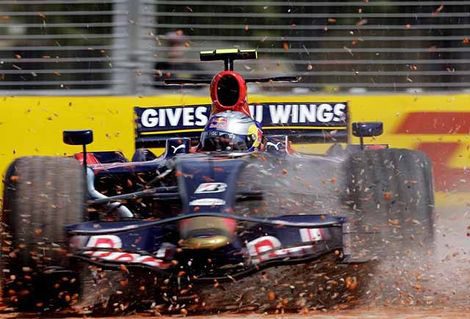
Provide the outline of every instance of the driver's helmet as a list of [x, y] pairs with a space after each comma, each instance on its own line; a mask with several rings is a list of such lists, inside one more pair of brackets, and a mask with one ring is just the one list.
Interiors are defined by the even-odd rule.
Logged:
[[201, 136], [200, 141], [199, 149], [203, 151], [251, 151], [258, 150], [262, 141], [262, 131], [260, 128], [259, 124], [246, 114], [236, 111], [224, 111], [211, 116]]

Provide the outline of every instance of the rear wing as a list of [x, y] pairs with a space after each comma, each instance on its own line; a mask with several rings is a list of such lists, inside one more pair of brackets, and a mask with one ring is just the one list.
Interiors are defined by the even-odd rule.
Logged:
[[[348, 141], [348, 107], [346, 102], [285, 102], [256, 103], [249, 106], [254, 119], [260, 123], [265, 135], [287, 135], [293, 143], [344, 143]], [[196, 144], [200, 135], [210, 116], [211, 104], [198, 105], [146, 107], [134, 107], [136, 128], [136, 135], [135, 144], [136, 148], [142, 148], [163, 147], [167, 138], [178, 137], [188, 137]]]
[[255, 50], [226, 49], [219, 49], [211, 51], [200, 51], [200, 61], [210, 61], [223, 60], [224, 62], [225, 70], [233, 70], [234, 60], [257, 59], [257, 51]]

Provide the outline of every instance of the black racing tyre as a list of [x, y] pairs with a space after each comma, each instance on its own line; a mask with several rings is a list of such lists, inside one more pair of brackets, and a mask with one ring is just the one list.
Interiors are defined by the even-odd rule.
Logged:
[[65, 306], [78, 298], [78, 281], [67, 268], [69, 261], [64, 226], [81, 222], [84, 218], [85, 191], [83, 170], [77, 161], [71, 158], [51, 157], [24, 157], [14, 161], [9, 168], [5, 177], [4, 202], [2, 213], [2, 256], [1, 260], [3, 299], [10, 306], [24, 310], [35, 310], [55, 308]]
[[381, 150], [367, 150], [352, 154], [346, 162], [346, 169], [349, 198], [353, 208], [351, 245], [353, 249], [353, 257], [382, 259], [386, 257], [413, 255], [427, 255], [432, 249], [434, 227], [433, 213], [434, 203], [432, 169], [431, 162], [423, 152], [404, 149], [383, 149]]

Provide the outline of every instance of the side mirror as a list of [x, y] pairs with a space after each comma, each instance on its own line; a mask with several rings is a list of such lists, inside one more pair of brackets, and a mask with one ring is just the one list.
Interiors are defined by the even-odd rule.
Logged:
[[93, 131], [91, 130], [65, 130], [67, 131], [63, 131], [63, 141], [65, 144], [72, 145], [87, 145], [92, 143], [93, 141]]
[[72, 145], [83, 145], [83, 163], [85, 179], [86, 181], [87, 175], [87, 152], [86, 145], [93, 143], [93, 130], [69, 130], [67, 131], [63, 131], [63, 140], [65, 144]]
[[363, 138], [366, 137], [380, 136], [383, 132], [383, 123], [381, 122], [354, 122], [356, 123], [352, 123], [352, 131], [353, 135], [360, 138], [360, 144], [362, 151], [364, 148], [364, 142]]
[[352, 132], [354, 136], [359, 137], [369, 137], [378, 136], [382, 134], [383, 132], [383, 123], [381, 122], [354, 122], [356, 123], [352, 123]]

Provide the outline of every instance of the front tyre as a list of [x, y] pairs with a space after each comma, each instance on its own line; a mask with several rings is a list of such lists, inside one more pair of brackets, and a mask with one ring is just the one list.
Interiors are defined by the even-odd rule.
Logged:
[[4, 206], [2, 212], [2, 255], [1, 259], [3, 298], [8, 305], [23, 310], [37, 310], [61, 307], [73, 303], [78, 297], [78, 280], [67, 270], [69, 261], [64, 226], [81, 222], [84, 218], [85, 188], [83, 170], [77, 161], [71, 158], [51, 157], [25, 157], [15, 160], [10, 166], [5, 177], [4, 198]]
[[361, 258], [380, 258], [398, 256], [398, 257], [424, 255], [428, 254], [432, 247], [434, 229], [433, 220], [434, 199], [431, 162], [424, 153], [405, 149], [384, 149], [380, 150], [368, 150], [352, 154], [346, 163], [349, 197], [354, 210], [352, 227], [355, 231], [352, 242], [357, 255], [359, 246]]

